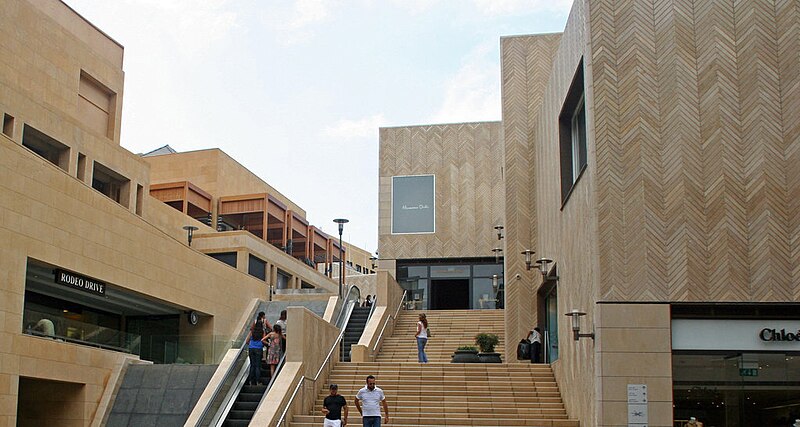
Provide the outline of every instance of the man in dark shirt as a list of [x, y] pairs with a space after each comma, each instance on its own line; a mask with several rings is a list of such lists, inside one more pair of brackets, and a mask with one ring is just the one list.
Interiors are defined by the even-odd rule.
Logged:
[[[330, 395], [325, 398], [323, 404], [322, 412], [325, 416], [324, 423], [324, 427], [339, 427], [347, 425], [348, 413], [348, 409], [346, 401], [343, 396], [338, 394], [338, 384], [331, 384], [329, 387], [330, 391]], [[344, 415], [342, 418], [342, 408], [344, 411]]]

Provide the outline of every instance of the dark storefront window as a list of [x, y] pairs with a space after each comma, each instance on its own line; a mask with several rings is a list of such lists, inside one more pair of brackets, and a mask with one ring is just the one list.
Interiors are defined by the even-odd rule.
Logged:
[[800, 419], [800, 353], [708, 352], [675, 352], [673, 356], [673, 383], [674, 417], [676, 422], [694, 417], [703, 422], [705, 426], [748, 427], [753, 426], [791, 426], [795, 419]]

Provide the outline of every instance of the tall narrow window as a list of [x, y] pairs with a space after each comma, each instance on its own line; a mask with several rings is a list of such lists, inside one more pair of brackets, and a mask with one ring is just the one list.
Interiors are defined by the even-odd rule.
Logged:
[[10, 138], [13, 138], [14, 130], [14, 124], [15, 120], [14, 117], [8, 114], [4, 114], [2, 132]]
[[79, 113], [81, 118], [89, 128], [109, 138], [113, 139], [115, 130], [115, 114], [116, 94], [84, 71], [81, 70], [78, 97], [79, 95]]
[[139, 184], [137, 184], [136, 200], [135, 209], [135, 213], [140, 216], [142, 215], [143, 205], [143, 196], [144, 198], [143, 186]]
[[583, 60], [581, 60], [574, 76], [563, 105], [559, 118], [561, 182], [562, 204], [566, 202], [581, 174], [587, 165], [587, 146], [586, 113], [584, 90]]
[[86, 176], [86, 156], [82, 153], [78, 153], [77, 177], [80, 181], [84, 181]]

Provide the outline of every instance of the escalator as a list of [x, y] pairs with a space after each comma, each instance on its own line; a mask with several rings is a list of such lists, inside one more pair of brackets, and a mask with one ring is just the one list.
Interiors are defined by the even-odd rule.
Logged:
[[348, 321], [342, 341], [342, 354], [341, 360], [345, 362], [351, 362], [351, 357], [350, 350], [352, 345], [357, 344], [360, 339], [365, 327], [371, 313], [371, 307], [354, 307]]
[[261, 368], [261, 376], [259, 380], [259, 385], [243, 385], [236, 398], [222, 425], [226, 427], [233, 427], [248, 426], [256, 410], [268, 388], [271, 380], [270, 373], [270, 367], [262, 359]]

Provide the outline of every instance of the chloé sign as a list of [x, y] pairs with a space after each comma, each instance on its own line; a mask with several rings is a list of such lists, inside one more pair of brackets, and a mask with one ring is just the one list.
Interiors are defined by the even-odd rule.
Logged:
[[100, 295], [105, 295], [106, 286], [105, 283], [83, 276], [73, 273], [58, 269], [54, 270], [55, 278], [55, 282], [61, 284], [80, 289], [82, 290]]
[[786, 332], [786, 329], [782, 329], [778, 330], [776, 329], [764, 328], [759, 332], [759, 338], [763, 341], [771, 342], [778, 341], [800, 341], [800, 329], [796, 332]]

